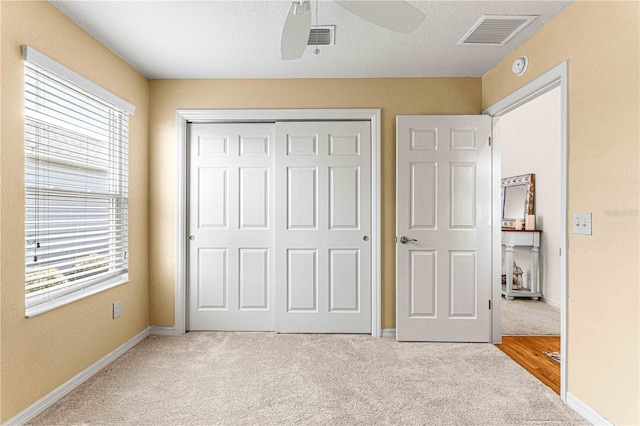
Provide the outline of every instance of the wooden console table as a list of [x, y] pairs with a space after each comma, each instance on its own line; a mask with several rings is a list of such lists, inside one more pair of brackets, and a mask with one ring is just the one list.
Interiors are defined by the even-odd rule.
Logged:
[[[541, 297], [538, 273], [539, 261], [539, 251], [541, 230], [522, 230], [502, 229], [501, 241], [505, 248], [506, 276], [506, 283], [502, 287], [502, 293], [507, 299], [512, 300], [516, 297], [527, 297], [536, 300]], [[530, 289], [514, 290], [512, 284], [513, 278], [514, 248], [515, 246], [529, 247], [531, 259], [531, 276]]]

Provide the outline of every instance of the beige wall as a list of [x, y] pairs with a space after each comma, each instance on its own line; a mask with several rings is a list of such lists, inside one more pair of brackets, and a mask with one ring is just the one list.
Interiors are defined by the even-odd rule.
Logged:
[[175, 112], [179, 108], [380, 108], [382, 112], [381, 134], [382, 184], [382, 328], [395, 328], [395, 116], [401, 114], [480, 114], [481, 87], [479, 78], [416, 78], [412, 79], [284, 79], [260, 80], [151, 80], [150, 113], [150, 209], [152, 213], [150, 220], [150, 323], [159, 326], [172, 326], [174, 322], [175, 202], [176, 145]]
[[[639, 54], [640, 3], [636, 1], [622, 2], [594, 2], [580, 1], [571, 5], [556, 18], [483, 77], [483, 107], [489, 106], [564, 60], [569, 60], [569, 212], [592, 212], [593, 236], [569, 235], [568, 272], [568, 391], [614, 424], [640, 424], [640, 347], [639, 202], [640, 161]], [[521, 55], [529, 56], [529, 69], [523, 77], [515, 77], [510, 70], [512, 62]]]
[[[148, 326], [148, 226], [147, 184], [148, 180], [148, 81], [63, 15], [47, 2], [2, 2], [0, 6], [2, 35], [0, 49], [1, 58], [0, 199], [2, 214], [0, 221], [0, 275], [1, 405], [0, 422], [6, 421], [144, 329]], [[24, 318], [24, 170], [24, 75], [20, 44], [28, 44], [135, 105], [137, 109], [130, 121], [130, 283], [123, 285], [56, 310], [28, 319]], [[122, 300], [122, 316], [115, 320], [111, 319], [111, 307], [114, 300]]]

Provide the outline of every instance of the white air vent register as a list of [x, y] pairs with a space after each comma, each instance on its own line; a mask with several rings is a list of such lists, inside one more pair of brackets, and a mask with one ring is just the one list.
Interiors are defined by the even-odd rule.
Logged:
[[495, 45], [497, 46], [504, 45], [521, 31], [529, 24], [539, 16], [535, 15], [523, 15], [519, 16], [501, 15], [483, 15], [471, 28], [458, 43], [458, 45]]

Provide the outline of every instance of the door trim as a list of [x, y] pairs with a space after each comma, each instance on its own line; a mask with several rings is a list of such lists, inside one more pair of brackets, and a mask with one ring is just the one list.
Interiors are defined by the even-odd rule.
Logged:
[[176, 109], [176, 232], [175, 247], [176, 251], [175, 272], [174, 333], [178, 335], [185, 334], [187, 327], [187, 287], [188, 283], [187, 246], [188, 230], [187, 225], [188, 211], [187, 197], [188, 167], [187, 160], [188, 123], [223, 123], [234, 122], [241, 123], [287, 121], [344, 121], [353, 120], [370, 121], [371, 129], [371, 250], [371, 278], [372, 282], [371, 301], [371, 336], [382, 337], [381, 322], [381, 184], [380, 178], [381, 166], [381, 109]]
[[[568, 326], [568, 279], [567, 270], [568, 240], [568, 88], [568, 61], [564, 61], [483, 111], [483, 114], [489, 115], [493, 118], [503, 115], [513, 110], [539, 96], [559, 86], [561, 93], [561, 164], [560, 181], [561, 185], [560, 220], [560, 232], [561, 236], [560, 247], [561, 252], [560, 269], [561, 344], [561, 367], [560, 378], [561, 386], [560, 397], [565, 403], [567, 398]], [[492, 204], [494, 210], [492, 235], [493, 265], [493, 301], [501, 301], [501, 251], [500, 236], [501, 226], [500, 215], [501, 195], [500, 191], [494, 190]], [[501, 180], [501, 145], [499, 140], [494, 140], [492, 164], [493, 172], [493, 179], [492, 188], [500, 188]], [[499, 320], [501, 313], [501, 303], [494, 303], [492, 332], [494, 343], [501, 343], [502, 328]]]

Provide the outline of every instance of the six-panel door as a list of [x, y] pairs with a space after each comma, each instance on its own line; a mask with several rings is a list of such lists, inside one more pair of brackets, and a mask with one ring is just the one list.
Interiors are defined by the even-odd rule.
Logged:
[[371, 333], [371, 229], [370, 122], [278, 122], [277, 127], [277, 219], [276, 329], [281, 332]]
[[[421, 341], [449, 341], [488, 342], [490, 338], [491, 258], [490, 207], [490, 119], [486, 116], [397, 116], [397, 245], [396, 249], [397, 295], [396, 335], [398, 340]], [[404, 244], [401, 240], [403, 236], [408, 239]]]
[[275, 191], [274, 154], [275, 126], [271, 123], [252, 123], [248, 124], [194, 124], [190, 126], [189, 255], [189, 311], [188, 326], [190, 330], [274, 331], [275, 231]]

